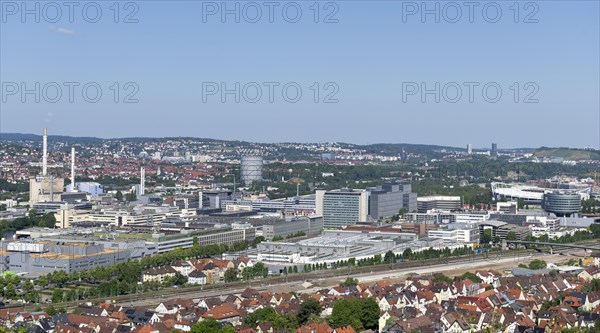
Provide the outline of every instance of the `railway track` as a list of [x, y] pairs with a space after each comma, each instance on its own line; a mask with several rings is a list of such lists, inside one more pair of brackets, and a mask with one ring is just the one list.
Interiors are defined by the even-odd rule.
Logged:
[[[237, 293], [250, 286], [259, 290], [265, 290], [273, 286], [320, 279], [342, 278], [369, 273], [378, 273], [440, 265], [449, 265], [462, 263], [487, 262], [492, 263], [496, 260], [513, 257], [520, 258], [540, 253], [534, 249], [514, 249], [506, 251], [475, 254], [453, 257], [439, 258], [409, 261], [391, 264], [384, 264], [368, 266], [357, 266], [315, 271], [256, 279], [251, 281], [244, 281], [198, 286], [191, 286], [180, 288], [169, 288], [160, 290], [83, 300], [57, 303], [51, 303], [56, 308], [72, 309], [78, 305], [90, 302], [96, 304], [109, 300], [115, 303], [124, 305], [136, 303], [143, 301], [154, 300], [160, 303], [161, 299], [183, 297], [211, 297]], [[2, 308], [23, 308], [27, 311], [31, 311], [38, 305], [11, 305]], [[51, 304], [39, 304], [43, 307]]]

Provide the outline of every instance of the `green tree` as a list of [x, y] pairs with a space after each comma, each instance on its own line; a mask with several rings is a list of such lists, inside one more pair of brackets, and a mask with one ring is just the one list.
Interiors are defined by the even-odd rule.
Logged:
[[52, 303], [59, 303], [63, 301], [63, 299], [64, 293], [62, 289], [57, 288], [53, 290], [53, 292], [51, 298]]
[[219, 324], [216, 320], [212, 318], [208, 318], [194, 324], [191, 328], [191, 333], [217, 333], [221, 331], [221, 328]]
[[116, 193], [115, 197], [117, 201], [123, 201], [123, 194], [119, 189]]
[[391, 264], [396, 262], [396, 257], [393, 251], [389, 250], [391, 251], [386, 252], [385, 256], [384, 257], [384, 263]]
[[475, 274], [471, 272], [466, 272], [461, 275], [462, 280], [463, 279], [468, 279], [472, 281], [473, 282], [478, 283], [482, 282], [481, 278], [480, 278]]
[[255, 238], [252, 243], [252, 247], [255, 248], [257, 247], [257, 245], [264, 241], [265, 241], [265, 237], [263, 236], [259, 236], [255, 237]]
[[377, 301], [373, 298], [362, 299], [360, 306], [361, 309], [360, 314], [360, 318], [361, 322], [365, 329], [374, 329], [378, 327], [378, 323], [380, 316], [380, 309]]
[[512, 231], [511, 231], [507, 233], [506, 240], [517, 240], [517, 236], [516, 232]]
[[485, 229], [482, 237], [480, 242], [482, 245], [486, 245], [492, 242], [492, 230], [490, 229]]
[[361, 310], [359, 303], [357, 303], [361, 300], [338, 300], [334, 305], [331, 315], [328, 320], [330, 326], [335, 327], [344, 327], [350, 325], [357, 331], [360, 331], [364, 329], [364, 327], [359, 317]]
[[438, 274], [434, 274], [434, 277], [432, 281], [434, 283], [440, 283], [444, 282], [448, 284], [448, 285], [452, 284], [453, 280], [449, 277], [441, 273], [436, 273]]
[[57, 314], [58, 312], [53, 305], [49, 305], [46, 309], [45, 311], [49, 316], [53, 316]]
[[533, 259], [529, 264], [529, 269], [535, 270], [547, 268], [547, 264], [544, 260], [538, 259]]
[[321, 304], [316, 300], [312, 298], [309, 298], [302, 303], [299, 310], [298, 315], [298, 320], [301, 325], [306, 323], [311, 316], [314, 315], [318, 316], [321, 314], [322, 310]]
[[238, 270], [234, 268], [230, 268], [226, 270], [224, 274], [224, 279], [226, 283], [229, 282], [233, 282], [238, 280]]
[[349, 277], [345, 279], [347, 280], [340, 283], [340, 286], [345, 287], [353, 287], [357, 285], [358, 283], [358, 279]]

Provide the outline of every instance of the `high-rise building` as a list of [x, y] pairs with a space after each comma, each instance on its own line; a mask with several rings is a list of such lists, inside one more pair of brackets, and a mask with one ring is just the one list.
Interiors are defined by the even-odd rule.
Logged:
[[470, 155], [472, 154], [472, 146], [471, 144], [467, 144], [467, 154]]
[[363, 190], [341, 189], [332, 191], [316, 190], [316, 213], [323, 216], [323, 223], [325, 228], [335, 228], [349, 225], [353, 225], [359, 222], [367, 221], [369, 200], [367, 191]]
[[498, 156], [497, 143], [492, 143], [491, 152], [491, 156]]
[[369, 188], [369, 215], [374, 219], [390, 217], [399, 213], [400, 209], [406, 208], [407, 212], [413, 212], [417, 210], [417, 194], [411, 192], [411, 184], [409, 183], [388, 182], [379, 187]]

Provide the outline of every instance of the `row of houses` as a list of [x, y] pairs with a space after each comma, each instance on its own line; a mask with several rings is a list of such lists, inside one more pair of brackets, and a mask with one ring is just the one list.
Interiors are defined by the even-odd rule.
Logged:
[[225, 272], [229, 269], [236, 269], [241, 272], [248, 267], [253, 267], [253, 262], [247, 257], [241, 257], [235, 260], [221, 260], [213, 258], [208, 258], [185, 260], [179, 260], [167, 265], [145, 269], [142, 273], [142, 282], [158, 282], [163, 283], [165, 279], [175, 277], [178, 273], [188, 278], [188, 284], [199, 285], [220, 283], [224, 281]]
[[[251, 327], [243, 325], [245, 316], [260, 309], [270, 307], [282, 315], [297, 315], [303, 302], [309, 299], [317, 300], [322, 306], [321, 318], [329, 317], [337, 301], [344, 299], [375, 298], [380, 310], [378, 327], [362, 332], [397, 333], [426, 332], [437, 333], [462, 333], [484, 331], [511, 333], [536, 332], [559, 332], [564, 329], [590, 327], [600, 320], [600, 290], [593, 290], [591, 280], [600, 278], [600, 269], [595, 265], [576, 275], [557, 272], [527, 276], [514, 276], [492, 271], [476, 271], [470, 279], [455, 278], [449, 281], [436, 275], [422, 276], [408, 276], [402, 283], [383, 280], [373, 283], [360, 283], [355, 286], [337, 286], [308, 293], [273, 293], [267, 290], [245, 289], [242, 293], [201, 299], [173, 299], [162, 302], [157, 306], [137, 308], [106, 304], [95, 306], [81, 306], [71, 313], [50, 316], [44, 312], [28, 313], [20, 309], [0, 310], [0, 325], [17, 330], [39, 333], [115, 333], [122, 332], [143, 333], [190, 332], [195, 323], [212, 318], [222, 325], [227, 325], [239, 333], [277, 333], [272, 323], [259, 323]], [[288, 333], [358, 333], [351, 327], [330, 327], [325, 320], [310, 323]], [[224, 262], [211, 263], [217, 267], [224, 266]], [[183, 263], [178, 263], [173, 267], [184, 267]], [[190, 269], [189, 275], [196, 270]]]

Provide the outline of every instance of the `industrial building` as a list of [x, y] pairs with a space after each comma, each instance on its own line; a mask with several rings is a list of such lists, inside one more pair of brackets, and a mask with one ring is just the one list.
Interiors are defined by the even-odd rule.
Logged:
[[18, 274], [24, 274], [28, 276], [37, 276], [53, 272], [57, 270], [63, 270], [69, 273], [101, 266], [111, 265], [124, 262], [131, 258], [131, 251], [127, 249], [111, 248], [106, 248], [103, 244], [99, 244], [91, 242], [65, 242], [43, 241], [32, 242], [20, 241], [13, 241], [9, 242], [3, 241], [0, 244], [0, 272], [5, 272], [9, 271]]
[[262, 180], [262, 176], [263, 160], [262, 156], [242, 156], [241, 159], [240, 171], [241, 175], [241, 180], [247, 185], [251, 185], [253, 182]]
[[399, 229], [392, 231], [378, 231], [366, 232], [362, 230], [325, 230], [320, 237], [305, 239], [294, 243], [288, 242], [263, 242], [258, 245], [257, 260], [272, 263], [299, 263], [332, 262], [354, 258], [358, 259], [370, 257], [376, 254], [384, 254], [389, 251], [403, 252], [405, 248], [418, 249], [414, 242], [418, 239], [416, 235], [404, 233]]
[[47, 129], [44, 127], [43, 134], [42, 174], [35, 177], [30, 177], [29, 185], [30, 203], [32, 204], [40, 202], [49, 202], [58, 201], [64, 189], [64, 179], [60, 178], [56, 178], [52, 175], [48, 175], [47, 168], [48, 164], [47, 159], [48, 155], [47, 144]]
[[335, 228], [355, 224], [359, 222], [367, 221], [368, 211], [368, 192], [364, 190], [355, 190], [347, 189], [343, 189], [330, 191], [316, 190], [316, 214], [323, 216], [324, 228]]
[[323, 230], [323, 216], [313, 215], [311, 216], [305, 216], [293, 218], [288, 221], [274, 221], [263, 224], [262, 229], [262, 234], [265, 239], [270, 241], [275, 237], [281, 237], [285, 238], [290, 235], [301, 233], [308, 235], [319, 235]]

